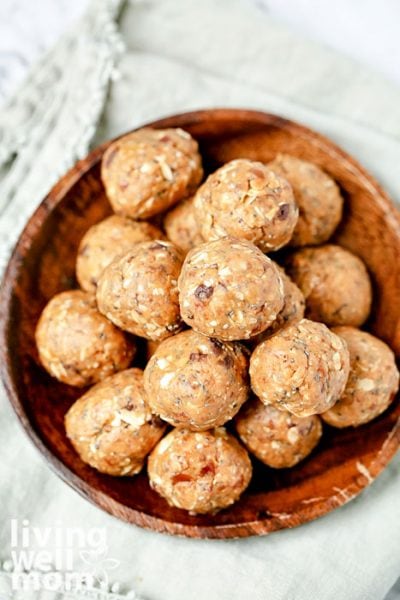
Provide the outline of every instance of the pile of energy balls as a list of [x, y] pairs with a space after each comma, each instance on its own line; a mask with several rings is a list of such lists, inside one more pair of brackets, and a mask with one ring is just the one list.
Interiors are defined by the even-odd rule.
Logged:
[[[253, 472], [249, 452], [272, 469], [291, 468], [310, 454], [321, 438], [324, 423], [339, 428], [360, 426], [379, 416], [389, 405], [398, 390], [399, 376], [392, 351], [385, 343], [360, 328], [368, 317], [373, 296], [367, 268], [357, 256], [337, 245], [327, 243], [342, 218], [343, 198], [334, 180], [315, 165], [290, 155], [279, 155], [268, 165], [243, 158], [226, 163], [203, 181], [202, 161], [196, 141], [182, 129], [154, 130], [146, 127], [113, 142], [104, 154], [101, 175], [114, 214], [89, 229], [81, 241], [75, 267], [80, 289], [59, 293], [47, 304], [38, 322], [36, 338], [41, 363], [52, 376], [69, 385], [91, 388], [71, 406], [65, 417], [66, 434], [83, 461], [101, 472], [115, 476], [134, 476], [146, 463], [150, 484], [169, 504], [194, 513], [213, 513], [234, 503], [248, 486]], [[147, 340], [147, 362], [144, 371], [134, 366], [138, 337]], [[280, 266], [267, 254], [287, 246]]]

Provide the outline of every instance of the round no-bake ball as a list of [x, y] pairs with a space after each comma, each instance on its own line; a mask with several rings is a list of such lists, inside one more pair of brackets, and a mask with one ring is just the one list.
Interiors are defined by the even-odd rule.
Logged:
[[277, 331], [291, 324], [301, 320], [304, 316], [305, 308], [305, 299], [303, 294], [296, 284], [288, 277], [282, 268], [277, 265], [283, 282], [284, 298], [284, 304], [282, 309], [277, 315], [276, 320], [264, 331], [256, 336], [252, 337], [249, 341], [251, 347], [254, 347], [272, 335]]
[[223, 238], [197, 247], [188, 254], [184, 262], [178, 284], [182, 318], [189, 326], [203, 334], [227, 340], [247, 339], [263, 331], [273, 323], [283, 306], [283, 282], [276, 265], [253, 244], [231, 238]]
[[256, 398], [252, 398], [242, 409], [235, 419], [236, 429], [242, 441], [250, 452], [265, 464], [273, 468], [284, 468], [293, 467], [309, 455], [319, 442], [322, 434], [322, 427], [320, 418], [316, 415], [300, 418], [285, 410], [279, 410], [271, 405], [265, 405]]
[[388, 346], [382, 341], [370, 334], [351, 327], [341, 326], [332, 330], [346, 342], [350, 355], [350, 374], [344, 392], [334, 406], [320, 416], [330, 425], [340, 428], [351, 426], [358, 426], [368, 422], [380, 415], [390, 404], [399, 388], [399, 374], [396, 366], [394, 354]]
[[365, 265], [359, 258], [340, 246], [330, 244], [315, 248], [307, 248], [300, 250], [289, 257], [286, 265], [289, 274], [302, 291], [306, 299], [306, 317], [316, 321], [320, 321], [330, 326], [341, 325], [360, 326], [367, 318], [370, 311], [372, 299], [372, 289], [370, 279]]
[[43, 310], [36, 329], [36, 342], [41, 363], [50, 375], [67, 384], [79, 387], [86, 386], [97, 382], [129, 366], [136, 352], [136, 347], [126, 336], [103, 316], [96, 308], [93, 300], [89, 295], [79, 290], [73, 290], [60, 293], [52, 298]]
[[299, 216], [290, 244], [294, 246], [316, 245], [326, 242], [334, 232], [342, 217], [343, 201], [340, 191], [334, 180], [316, 165], [289, 155], [280, 154], [268, 165], [274, 172], [288, 180], [293, 189], [295, 199], [299, 209]]
[[300, 417], [305, 417], [323, 412], [331, 408], [344, 391], [349, 372], [349, 353], [344, 340], [332, 332], [323, 324], [304, 319], [299, 322], [284, 328], [257, 346], [250, 359], [250, 377], [253, 390], [263, 403], [272, 405], [278, 408], [283, 408]]
[[182, 325], [179, 310], [179, 306], [177, 282], [182, 263], [182, 256], [179, 250], [169, 242], [158, 240], [136, 244], [130, 251], [114, 260], [103, 272], [98, 282], [96, 298], [100, 312], [122, 329], [142, 337], [153, 340], [161, 340], [179, 331]]
[[244, 159], [237, 159], [226, 164], [209, 176], [196, 194], [194, 202], [202, 235], [205, 240], [212, 240], [227, 236], [231, 236], [252, 242], [265, 252], [280, 248], [289, 242], [298, 218], [298, 210], [290, 184], [262, 163]]
[[252, 473], [252, 466], [247, 452], [234, 437], [228, 434], [223, 427], [203, 432], [193, 432], [183, 429], [173, 429], [155, 448], [148, 459], [148, 473], [151, 486], [173, 506], [190, 511], [192, 513], [214, 513], [234, 503], [249, 484]]
[[233, 417], [247, 398], [249, 393], [248, 370], [248, 352], [241, 344], [233, 342], [221, 342], [190, 330], [181, 333], [162, 342], [153, 355], [145, 369], [145, 388], [149, 404], [153, 412], [172, 425], [193, 430], [204, 430], [220, 426]]
[[168, 239], [176, 245], [185, 255], [193, 248], [204, 242], [199, 229], [199, 225], [196, 213], [195, 213], [193, 196], [180, 203], [170, 211], [166, 215], [164, 219], [164, 226]]
[[95, 293], [99, 277], [107, 266], [118, 256], [128, 251], [137, 243], [157, 239], [163, 239], [164, 235], [158, 227], [146, 222], [140, 222], [118, 215], [113, 215], [90, 228], [83, 237], [80, 244], [77, 257], [76, 272], [79, 284], [84, 291]]
[[116, 374], [95, 385], [72, 405], [65, 417], [65, 425], [68, 438], [83, 461], [103, 473], [116, 476], [133, 476], [142, 469], [145, 458], [162, 436], [167, 426], [157, 417], [153, 416], [145, 400], [143, 385], [143, 372], [139, 369], [129, 369]]
[[149, 128], [144, 128], [127, 135], [113, 142], [106, 151], [102, 161], [101, 174], [108, 198], [115, 212], [138, 219], [148, 218], [164, 211], [194, 191], [200, 182], [203, 174], [197, 142], [185, 131], [179, 128], [175, 129], [156, 130]]

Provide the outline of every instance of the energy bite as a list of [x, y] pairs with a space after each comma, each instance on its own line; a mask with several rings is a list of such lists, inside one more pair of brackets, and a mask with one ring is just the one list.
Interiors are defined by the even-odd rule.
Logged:
[[321, 321], [330, 326], [341, 325], [351, 325], [356, 327], [362, 325], [369, 315], [372, 301], [372, 287], [366, 267], [360, 259], [340, 246], [330, 244], [315, 248], [305, 248], [298, 251], [288, 258], [286, 266], [289, 274], [302, 291], [306, 299], [306, 317], [316, 321]]
[[173, 429], [155, 448], [148, 458], [148, 473], [151, 487], [167, 500], [170, 505], [187, 510], [194, 514], [214, 513], [234, 503], [250, 483], [252, 472], [252, 466], [247, 452], [232, 435], [228, 434], [223, 427], [213, 430], [201, 432], [193, 432], [183, 429]]
[[143, 372], [139, 369], [129, 369], [116, 374], [95, 385], [72, 405], [65, 417], [65, 424], [67, 435], [82, 460], [100, 472], [116, 476], [131, 476], [136, 474], [142, 469], [145, 458], [162, 436], [166, 428], [165, 424], [152, 414], [146, 402], [143, 387]]
[[168, 239], [176, 245], [185, 255], [194, 247], [204, 242], [199, 229], [198, 220], [194, 209], [193, 196], [180, 203], [170, 211], [166, 215], [164, 219], [164, 226]]
[[290, 184], [262, 163], [244, 159], [236, 159], [224, 165], [210, 176], [195, 194], [194, 204], [202, 235], [205, 240], [213, 240], [228, 236], [252, 242], [265, 252], [280, 248], [289, 242], [298, 218], [298, 210]]
[[184, 262], [178, 282], [181, 313], [183, 320], [195, 330], [206, 335], [224, 340], [234, 340], [247, 339], [262, 332], [274, 322], [284, 303], [283, 283], [277, 266], [253, 244], [231, 238], [225, 238], [206, 243], [190, 251]]
[[93, 300], [89, 295], [79, 290], [73, 290], [60, 293], [53, 297], [43, 310], [37, 326], [35, 335], [40, 361], [49, 374], [66, 384], [81, 387], [95, 383], [129, 366], [136, 352], [136, 346], [118, 329], [103, 316], [96, 308]]
[[193, 430], [204, 430], [220, 426], [233, 417], [247, 398], [249, 393], [248, 368], [248, 352], [241, 344], [221, 341], [209, 338], [192, 330], [188, 330], [166, 340], [159, 345], [146, 367], [144, 381], [148, 402], [153, 412], [172, 425]]
[[179, 128], [159, 130], [144, 128], [127, 135], [113, 142], [104, 153], [101, 169], [101, 174], [108, 198], [115, 212], [136, 219], [145, 219], [164, 211], [195, 191], [202, 178], [203, 172], [197, 142], [185, 131]]
[[315, 414], [304, 418], [298, 417], [285, 410], [279, 410], [271, 405], [265, 405], [256, 398], [252, 398], [239, 413], [235, 420], [236, 429], [242, 441], [249, 451], [265, 464], [273, 468], [288, 468], [296, 465], [311, 453], [318, 443], [322, 435], [322, 427], [320, 418]]
[[290, 244], [297, 247], [301, 246], [322, 244], [328, 240], [334, 232], [342, 217], [343, 201], [339, 188], [333, 179], [316, 165], [292, 156], [280, 153], [268, 166], [278, 175], [285, 178], [292, 186], [296, 203], [299, 209], [299, 216]]
[[98, 282], [96, 297], [99, 311], [117, 326], [138, 336], [157, 341], [174, 334], [180, 330], [182, 325], [179, 310], [177, 280], [182, 266], [182, 256], [179, 250], [170, 242], [158, 240], [136, 244], [132, 249], [112, 262], [103, 272]]
[[333, 407], [321, 415], [324, 421], [330, 425], [340, 428], [352, 426], [358, 426], [368, 422], [380, 415], [392, 402], [399, 387], [399, 373], [396, 366], [394, 354], [388, 346], [382, 341], [370, 334], [351, 327], [342, 326], [332, 329], [336, 334], [345, 340], [350, 354], [350, 374], [344, 392]]
[[277, 315], [276, 320], [266, 330], [249, 340], [251, 347], [254, 347], [272, 335], [277, 331], [288, 325], [299, 321], [304, 317], [305, 307], [305, 299], [303, 294], [296, 284], [288, 277], [282, 268], [277, 265], [283, 282], [284, 298], [284, 304], [282, 309]]
[[327, 328], [324, 324], [302, 319], [302, 320], [279, 331], [274, 335], [257, 346], [250, 359], [250, 376], [252, 389], [264, 404], [270, 404], [279, 409], [285, 409], [299, 417], [306, 417], [324, 412], [333, 406], [344, 391], [349, 373], [349, 353], [344, 340]]
[[87, 292], [95, 293], [99, 277], [107, 266], [119, 255], [128, 251], [137, 243], [157, 239], [163, 239], [164, 235], [158, 227], [146, 222], [137, 222], [119, 215], [113, 215], [90, 228], [83, 237], [80, 244], [77, 257], [76, 270], [77, 277], [80, 287]]

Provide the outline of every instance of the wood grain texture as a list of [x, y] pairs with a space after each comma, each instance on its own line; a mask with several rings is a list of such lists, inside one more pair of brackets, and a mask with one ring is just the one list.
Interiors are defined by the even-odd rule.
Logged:
[[[145, 473], [133, 478], [114, 478], [100, 474], [84, 464], [74, 452], [64, 433], [63, 418], [68, 407], [82, 392], [51, 379], [40, 367], [34, 342], [34, 330], [40, 313], [46, 303], [55, 293], [75, 286], [74, 265], [79, 241], [88, 227], [111, 213], [99, 176], [99, 162], [108, 143], [95, 150], [66, 174], [51, 191], [29, 221], [11, 257], [2, 286], [1, 301], [1, 361], [2, 375], [13, 407], [27, 434], [58, 475], [86, 498], [120, 519], [162, 532], [202, 538], [229, 538], [263, 534], [282, 528], [293, 527], [316, 518], [351, 500], [379, 474], [395, 453], [400, 443], [400, 405], [398, 397], [388, 410], [375, 421], [360, 428], [340, 431], [325, 427], [322, 443], [303, 463], [290, 470], [274, 471], [254, 460], [254, 475], [249, 488], [238, 503], [214, 516], [191, 516], [184, 511], [172, 508], [150, 488]], [[385, 339], [399, 355], [400, 347], [400, 218], [391, 201], [370, 175], [353, 159], [325, 138], [306, 128], [273, 115], [253, 111], [218, 109], [178, 115], [150, 124], [156, 127], [183, 127], [198, 139], [208, 172], [232, 158], [245, 157], [269, 162], [278, 152], [286, 152], [317, 163], [339, 183], [346, 200], [345, 216], [335, 236], [337, 241], [357, 254], [366, 262], [374, 282], [374, 306], [368, 329]]]

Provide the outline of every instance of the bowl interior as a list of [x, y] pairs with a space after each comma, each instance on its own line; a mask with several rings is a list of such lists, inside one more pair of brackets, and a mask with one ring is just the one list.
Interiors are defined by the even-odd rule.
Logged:
[[[233, 537], [264, 533], [284, 527], [292, 527], [321, 515], [351, 499], [377, 475], [394, 454], [400, 442], [400, 408], [398, 398], [380, 418], [360, 428], [341, 431], [326, 427], [322, 442], [307, 460], [291, 470], [271, 470], [254, 460], [254, 475], [249, 488], [238, 503], [214, 516], [193, 516], [172, 507], [150, 489], [145, 472], [134, 478], [112, 478], [98, 473], [83, 463], [73, 450], [64, 433], [63, 418], [69, 406], [82, 392], [51, 379], [40, 366], [34, 342], [34, 330], [41, 311], [48, 300], [56, 293], [76, 286], [74, 267], [79, 241], [89, 227], [111, 213], [100, 178], [99, 164], [105, 144], [75, 166], [54, 188], [30, 220], [14, 252], [4, 280], [1, 306], [3, 346], [3, 375], [13, 406], [30, 437], [59, 475], [78, 491], [107, 511], [130, 522], [162, 531], [200, 537]], [[400, 222], [395, 209], [374, 180], [352, 159], [325, 138], [303, 127], [275, 116], [250, 111], [213, 110], [176, 116], [158, 122], [153, 126], [182, 126], [198, 139], [207, 172], [238, 156], [269, 162], [278, 152], [285, 152], [315, 162], [332, 175], [341, 187], [346, 202], [345, 217], [335, 236], [336, 240], [357, 254], [366, 262], [374, 282], [375, 294], [373, 311], [368, 328], [384, 339], [399, 353], [400, 349], [399, 305], [400, 293]]]

